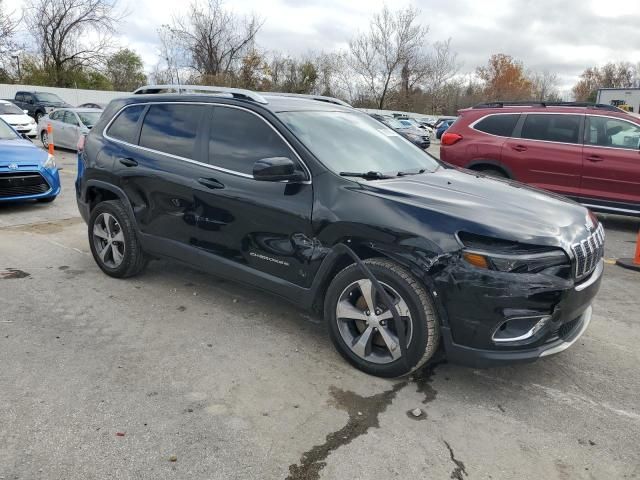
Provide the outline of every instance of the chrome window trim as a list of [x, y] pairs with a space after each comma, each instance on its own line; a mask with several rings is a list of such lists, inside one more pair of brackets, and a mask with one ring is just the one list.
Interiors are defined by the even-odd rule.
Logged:
[[596, 209], [607, 210], [609, 210], [619, 212], [632, 213], [636, 213], [640, 212], [640, 209], [637, 210], [620, 208], [616, 207], [612, 207], [601, 205], [582, 203], [582, 205], [588, 207]]
[[[255, 179], [252, 175], [187, 158], [134, 144], [109, 136], [108, 131], [112, 124], [126, 108], [141, 105], [150, 105], [165, 104], [174, 105], [178, 104], [189, 105], [203, 105], [207, 106], [232, 108], [248, 112], [254, 115], [260, 119], [274, 131], [293, 153], [308, 176], [308, 180], [295, 183], [306, 184], [312, 184], [312, 179], [311, 172], [298, 153], [282, 134], [269, 122], [261, 115], [249, 109], [240, 106], [224, 104], [212, 102], [174, 101], [151, 101], [149, 102], [133, 103], [124, 106], [115, 114], [104, 128], [102, 133], [104, 138], [108, 140], [142, 150], [147, 152], [160, 154], [168, 157], [209, 168], [218, 171], [245, 178]], [[289, 183], [285, 181], [273, 183]]]

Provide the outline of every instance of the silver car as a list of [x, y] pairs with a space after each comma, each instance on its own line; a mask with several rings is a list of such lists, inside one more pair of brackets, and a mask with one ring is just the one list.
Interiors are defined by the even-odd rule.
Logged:
[[99, 119], [102, 113], [102, 110], [91, 108], [61, 108], [53, 111], [41, 118], [38, 124], [38, 132], [44, 146], [48, 147], [50, 140], [47, 130], [48, 125], [51, 124], [53, 140], [54, 145], [58, 147], [76, 150], [79, 139], [81, 135], [86, 135]]

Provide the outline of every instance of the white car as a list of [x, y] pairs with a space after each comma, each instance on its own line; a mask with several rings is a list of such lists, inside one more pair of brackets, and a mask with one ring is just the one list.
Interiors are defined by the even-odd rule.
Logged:
[[25, 134], [31, 138], [35, 138], [38, 134], [37, 129], [37, 125], [34, 119], [28, 115], [26, 111], [22, 110], [17, 106], [11, 102], [4, 100], [0, 100], [0, 118], [10, 125], [20, 134]]
[[72, 108], [59, 108], [41, 117], [38, 126], [38, 131], [42, 142], [45, 147], [48, 147], [50, 139], [47, 129], [50, 124], [52, 127], [52, 134], [55, 147], [59, 147], [76, 150], [80, 136], [88, 134], [91, 129], [101, 116], [102, 110], [91, 108]]

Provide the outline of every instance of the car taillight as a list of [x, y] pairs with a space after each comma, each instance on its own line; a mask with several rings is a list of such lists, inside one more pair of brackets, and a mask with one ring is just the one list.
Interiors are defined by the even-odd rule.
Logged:
[[85, 143], [86, 135], [80, 135], [77, 145], [77, 152], [79, 153], [83, 151]]
[[455, 144], [463, 138], [461, 134], [445, 132], [442, 136], [441, 140], [441, 144], [447, 146]]

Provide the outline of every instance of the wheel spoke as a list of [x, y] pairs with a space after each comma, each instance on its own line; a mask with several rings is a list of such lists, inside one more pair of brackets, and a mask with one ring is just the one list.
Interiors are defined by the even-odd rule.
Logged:
[[401, 351], [398, 338], [391, 331], [388, 327], [384, 326], [380, 326], [378, 330], [387, 348], [391, 355], [394, 360], [401, 356]]
[[114, 241], [123, 243], [124, 241], [124, 235], [122, 231], [120, 231], [114, 235], [112, 239]]
[[360, 336], [352, 347], [353, 351], [361, 357], [364, 358], [368, 356], [371, 352], [371, 344], [373, 329], [374, 327], [368, 326], [364, 332]]
[[111, 248], [111, 244], [107, 243], [102, 249], [99, 253], [99, 256], [103, 263], [106, 261], [106, 257], [108, 252]]
[[[406, 303], [402, 300], [395, 300], [394, 304], [399, 316], [401, 317], [405, 316], [409, 317], [410, 313], [409, 309]], [[386, 311], [377, 316], [379, 320], [388, 320], [393, 319], [393, 314], [392, 316], [391, 310], [387, 309]]]
[[94, 225], [93, 234], [98, 237], [106, 240], [110, 237], [109, 236], [108, 234], [100, 224], [96, 222]]
[[117, 266], [122, 262], [123, 258], [123, 256], [119, 250], [118, 246], [112, 245], [111, 252], [112, 250], [112, 255], [114, 263]]
[[366, 303], [367, 309], [372, 312], [376, 311], [375, 310], [374, 295], [374, 287], [372, 282], [367, 279], [365, 279], [358, 281], [358, 285], [361, 292]]
[[339, 302], [337, 306], [336, 315], [338, 319], [343, 320], [361, 320], [366, 321], [367, 317], [364, 312], [359, 309], [350, 303], [349, 301], [345, 299]]
[[103, 221], [105, 228], [106, 231], [110, 238], [111, 234], [111, 228], [110, 223], [112, 218], [111, 216], [107, 214], [103, 214]]

